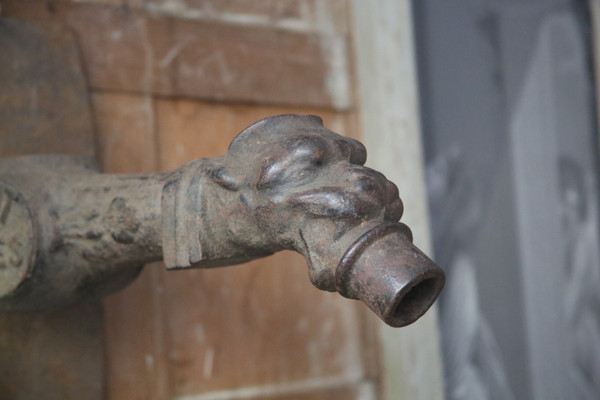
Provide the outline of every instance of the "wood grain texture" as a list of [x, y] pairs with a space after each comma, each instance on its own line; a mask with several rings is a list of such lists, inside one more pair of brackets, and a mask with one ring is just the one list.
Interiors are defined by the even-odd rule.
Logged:
[[313, 393], [295, 394], [274, 397], [273, 400], [360, 400], [372, 398], [372, 388], [369, 384], [362, 387], [356, 388], [344, 388], [329, 390], [318, 391]]
[[104, 301], [105, 316], [106, 360], [106, 399], [141, 400], [161, 400], [170, 398], [168, 385], [169, 373], [165, 350], [165, 333], [163, 302], [164, 297], [163, 282], [164, 266], [160, 263], [147, 265], [135, 281], [124, 290], [106, 297]]
[[93, 400], [100, 400], [104, 398], [103, 380], [104, 376], [102, 324], [102, 311], [99, 303], [93, 304], [80, 304], [69, 309], [50, 313], [0, 314], [0, 394], [2, 399], [11, 400], [45, 399], [52, 400], [76, 400], [81, 398], [81, 393], [86, 393], [86, 398]]
[[331, 99], [326, 90], [327, 58], [322, 51], [319, 34], [278, 31], [268, 28], [207, 22], [201, 23], [177, 20], [173, 27], [173, 43], [178, 52], [173, 61], [174, 92], [184, 96], [221, 100], [248, 102], [258, 102], [278, 104], [298, 104], [324, 106], [330, 105]]
[[[168, 399], [168, 369], [164, 348], [165, 336], [163, 300], [163, 282], [164, 267], [161, 262], [146, 266], [138, 278], [124, 290], [106, 297], [104, 301], [105, 319], [107, 394], [107, 399], [148, 400]], [[93, 107], [97, 127], [98, 155], [105, 172], [114, 173], [139, 173], [156, 171], [158, 167], [154, 120], [154, 102], [152, 97], [109, 93], [94, 93], [93, 98]]]
[[[190, 20], [233, 22], [256, 26], [268, 26], [283, 30], [303, 32], [321, 32], [328, 31], [343, 34], [347, 34], [349, 30], [348, 5], [346, 0], [329, 0], [325, 1], [317, 0], [216, 0], [127, 0], [128, 6], [134, 8], [143, 8], [159, 14]], [[102, 2], [111, 0], [85, 0]]]
[[[335, 28], [342, 24], [313, 25], [284, 29], [268, 18], [264, 23], [254, 23], [253, 14], [241, 14], [245, 7], [237, 7], [237, 18], [193, 19], [193, 8], [186, 13], [173, 15], [163, 12], [145, 12], [146, 8], [112, 7], [105, 4], [33, 0], [3, 0], [2, 7], [3, 15], [38, 21], [53, 21], [66, 25], [75, 32], [81, 45], [90, 87], [94, 89], [158, 94], [164, 96], [183, 96], [220, 101], [271, 104], [285, 104], [346, 109], [351, 107], [348, 60], [347, 56], [348, 34]], [[321, 7], [318, 11], [336, 15], [331, 7]], [[162, 11], [174, 10], [163, 5]]]
[[[52, 27], [0, 18], [0, 148], [0, 157], [41, 153], [94, 154], [93, 130], [87, 92], [75, 42], [69, 32], [56, 26]], [[104, 399], [104, 374], [102, 324], [102, 311], [99, 303], [84, 303], [68, 309], [49, 313], [0, 314], [0, 398], [7, 400], [24, 400], [42, 398], [50, 400], [80, 400], [82, 392], [90, 400]]]
[[0, 156], [23, 154], [52, 153], [94, 154], [93, 129], [85, 81], [75, 40], [68, 30], [56, 25], [43, 27], [38, 24], [0, 17]]
[[[375, 3], [353, 0], [355, 30], [357, 77], [360, 95], [359, 105], [365, 144], [370, 154], [367, 165], [382, 172], [397, 185], [406, 211], [401, 219], [413, 230], [415, 244], [429, 254], [431, 249], [425, 185], [417, 91], [410, 3], [385, 0]], [[435, 306], [417, 322], [401, 329], [393, 329], [383, 324], [379, 325], [381, 372], [381, 400], [412, 399], [444, 399], [444, 388], [437, 316]]]
[[[190, 159], [223, 155], [232, 138], [247, 126], [266, 116], [291, 112], [321, 115], [331, 130], [356, 137], [358, 131], [356, 114], [330, 111], [351, 108], [347, 59], [348, 26], [346, 1], [232, 1], [88, 0], [84, 1], [2, 0], [2, 14], [37, 21], [55, 21], [75, 32], [82, 54], [92, 99], [100, 161], [106, 172], [143, 172], [174, 169]], [[362, 305], [333, 293], [320, 292], [310, 284], [304, 258], [288, 252], [244, 265], [211, 270], [165, 271], [160, 263], [147, 266], [131, 286], [105, 299], [106, 387], [107, 399], [216, 399], [232, 390], [236, 399], [324, 400], [375, 399], [373, 384], [377, 376], [373, 324]]]
[[245, 18], [255, 24], [273, 24], [273, 22], [292, 21], [305, 24], [311, 20], [306, 18], [307, 9], [313, 1], [283, 0], [260, 0], [256, 1], [238, 0], [227, 1], [203, 0], [142, 0], [144, 6], [154, 11], [176, 16], [209, 20], [224, 20], [234, 18]]
[[321, 384], [327, 382], [320, 382], [316, 384], [313, 382], [309, 382], [304, 386], [299, 385], [282, 387], [278, 386], [244, 388], [240, 390], [233, 390], [214, 392], [203, 394], [177, 397], [173, 400], [241, 400], [260, 400], [264, 399], [275, 400], [368, 400], [375, 399], [374, 392], [374, 384], [368, 382], [357, 384], [350, 384], [343, 386], [335, 383], [330, 387]]
[[158, 170], [157, 150], [154, 128], [155, 121], [154, 108], [154, 99], [150, 96], [110, 93], [93, 93], [92, 102], [97, 130], [97, 146], [98, 160], [107, 172], [118, 173], [134, 173], [153, 172]]
[[112, 7], [96, 4], [61, 2], [49, 2], [37, 0], [2, 2], [3, 14], [17, 18], [42, 22], [54, 22], [70, 29], [76, 34], [81, 49], [89, 87], [96, 89], [149, 93], [171, 94], [171, 79], [170, 70], [159, 63], [169, 52], [171, 43], [168, 19], [157, 17], [140, 12], [134, 12], [122, 7]]

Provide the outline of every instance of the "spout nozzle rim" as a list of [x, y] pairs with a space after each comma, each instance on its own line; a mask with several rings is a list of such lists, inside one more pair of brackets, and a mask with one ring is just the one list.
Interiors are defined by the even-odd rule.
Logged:
[[381, 316], [382, 320], [387, 324], [393, 327], [403, 327], [413, 323], [425, 314], [437, 299], [445, 284], [445, 275], [442, 270], [428, 270], [405, 286], [395, 295], [389, 306]]
[[411, 230], [408, 226], [400, 222], [388, 222], [377, 225], [363, 234], [347, 249], [336, 268], [335, 275], [335, 280], [336, 290], [344, 297], [353, 298], [348, 295], [345, 285], [346, 275], [356, 263], [358, 259], [364, 251], [372, 243], [386, 236], [397, 232], [404, 236], [405, 239], [411, 242], [413, 239]]

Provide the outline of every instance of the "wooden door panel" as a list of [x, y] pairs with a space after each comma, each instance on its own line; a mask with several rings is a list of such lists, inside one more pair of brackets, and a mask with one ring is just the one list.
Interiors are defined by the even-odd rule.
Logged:
[[[97, 130], [98, 157], [107, 172], [142, 172], [174, 169], [190, 159], [223, 155], [233, 137], [247, 126], [266, 116], [284, 113], [310, 113], [322, 116], [330, 130], [357, 137], [357, 111], [352, 108], [348, 1], [272, 0], [215, 2], [207, 0], [90, 0], [82, 3], [68, 0], [2, 0], [2, 13], [30, 20], [59, 22], [75, 32], [82, 50]], [[244, 265], [211, 270], [166, 271], [160, 263], [148, 265], [133, 284], [105, 300], [107, 399], [251, 399], [310, 400], [375, 399], [378, 373], [374, 317], [366, 314], [364, 306], [335, 294], [322, 292], [310, 285], [305, 260], [289, 251]]]
[[[162, 275], [166, 272], [162, 263], [147, 265], [137, 279], [124, 290], [107, 297], [105, 301], [105, 331], [107, 399], [149, 400], [169, 399], [167, 374], [165, 356], [163, 315], [160, 301], [163, 293]], [[158, 170], [158, 159], [154, 121], [154, 102], [151, 96], [116, 93], [95, 93], [92, 98], [97, 129], [98, 157], [106, 172], [121, 173], [151, 172]]]
[[[0, 17], [0, 157], [50, 153], [94, 155], [94, 140], [91, 114], [77, 47], [72, 34], [58, 26], [47, 26]], [[79, 399], [82, 392], [90, 400], [103, 399], [104, 366], [103, 362], [102, 309], [98, 301], [48, 313], [12, 313], [0, 314], [0, 398], [10, 400], [43, 398], [48, 400]]]
[[126, 6], [112, 6], [100, 0], [85, 1], [3, 0], [2, 9], [4, 15], [42, 22], [53, 22], [67, 26], [75, 32], [80, 42], [89, 85], [91, 89], [168, 96], [182, 96], [221, 101], [301, 105], [346, 109], [351, 108], [350, 71], [348, 67], [349, 40], [346, 22], [345, 2], [336, 1], [320, 6], [311, 0], [296, 1], [284, 8], [272, 1], [262, 2], [263, 6], [245, 6], [241, 3], [212, 6], [222, 2], [175, 2], [175, 6], [159, 1], [127, 2]]

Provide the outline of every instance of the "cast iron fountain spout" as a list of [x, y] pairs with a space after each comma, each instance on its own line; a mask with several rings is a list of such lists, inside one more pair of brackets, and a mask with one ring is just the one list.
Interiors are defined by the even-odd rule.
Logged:
[[363, 144], [328, 131], [318, 116], [281, 115], [262, 120], [247, 128], [234, 139], [224, 157], [195, 160], [168, 174], [132, 175], [99, 175], [85, 159], [62, 156], [36, 156], [0, 160], [0, 203], [0, 267], [0, 311], [38, 310], [63, 306], [83, 297], [107, 293], [129, 282], [140, 269], [135, 266], [162, 258], [168, 269], [205, 268], [241, 263], [286, 249], [298, 251], [306, 258], [312, 283], [319, 289], [338, 292], [346, 297], [361, 300], [389, 325], [397, 327], [412, 323], [430, 308], [444, 285], [443, 271], [413, 245], [411, 231], [399, 221], [403, 211], [397, 188], [380, 173], [364, 166], [366, 154]]

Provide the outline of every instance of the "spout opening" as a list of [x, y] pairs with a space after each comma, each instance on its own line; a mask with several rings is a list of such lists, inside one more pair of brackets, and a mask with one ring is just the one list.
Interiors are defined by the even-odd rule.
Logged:
[[386, 323], [393, 327], [401, 327], [411, 324], [423, 315], [436, 300], [445, 283], [445, 276], [443, 271], [410, 242], [410, 232], [406, 226], [400, 223], [383, 223], [363, 234], [346, 252], [336, 270], [336, 288], [343, 296], [361, 300]]
[[405, 288], [397, 294], [389, 309], [389, 312], [383, 318], [386, 323], [394, 327], [400, 327], [408, 325], [414, 322], [424, 314], [436, 300], [444, 284], [444, 279], [437, 276], [430, 276], [416, 282], [412, 285]]

